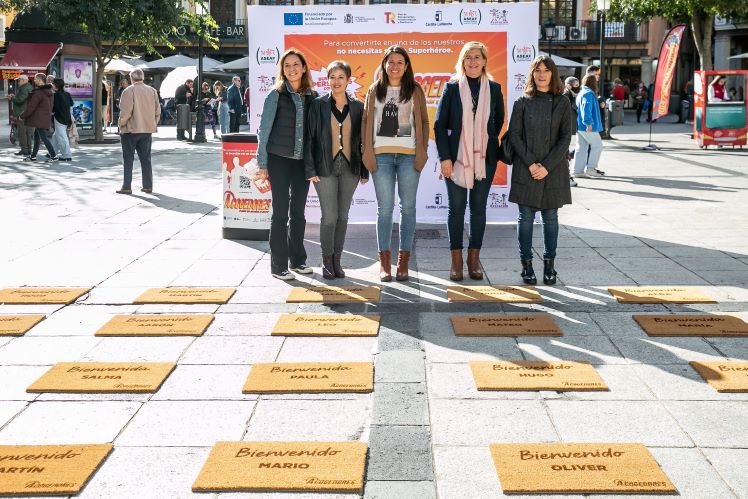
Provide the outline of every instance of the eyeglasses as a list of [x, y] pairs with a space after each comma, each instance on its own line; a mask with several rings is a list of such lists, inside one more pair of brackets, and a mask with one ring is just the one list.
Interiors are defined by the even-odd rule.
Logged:
[[483, 61], [483, 57], [481, 56], [475, 56], [471, 57], [465, 57], [464, 61], [467, 62], [479, 62]]

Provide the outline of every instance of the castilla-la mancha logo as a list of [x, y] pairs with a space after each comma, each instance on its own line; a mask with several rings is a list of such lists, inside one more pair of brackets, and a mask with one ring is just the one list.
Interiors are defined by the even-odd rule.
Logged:
[[534, 45], [520, 45], [522, 46], [514, 45], [512, 51], [512, 58], [515, 63], [522, 62], [529, 62], [535, 59], [536, 51]]
[[268, 48], [258, 48], [256, 55], [256, 59], [258, 64], [277, 64], [279, 60], [279, 49], [276, 47], [270, 47]]
[[463, 25], [479, 25], [481, 22], [481, 13], [480, 9], [474, 8], [468, 9], [462, 9], [460, 12], [460, 23]]

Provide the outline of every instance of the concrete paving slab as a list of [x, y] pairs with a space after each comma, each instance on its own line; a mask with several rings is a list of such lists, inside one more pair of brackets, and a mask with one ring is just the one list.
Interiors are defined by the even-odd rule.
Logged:
[[179, 364], [216, 365], [225, 365], [232, 364], [247, 365], [255, 363], [270, 362], [276, 361], [284, 338], [252, 336], [204, 336], [195, 339], [179, 360]]
[[250, 371], [250, 367], [242, 365], [188, 365], [182, 364], [173, 371], [158, 391], [149, 398], [153, 400], [169, 400], [173, 401], [202, 400], [255, 400], [259, 397], [255, 394], [243, 394], [241, 389]]
[[612, 340], [615, 345], [630, 362], [635, 363], [658, 364], [680, 364], [698, 360], [715, 361], [724, 360], [723, 356], [702, 338], [681, 338], [660, 337], [656, 338], [613, 338]]
[[111, 337], [103, 339], [79, 360], [86, 362], [176, 362], [194, 341], [195, 337], [140, 337], [136, 338], [130, 337]]
[[392, 351], [380, 352], [375, 357], [375, 381], [386, 383], [414, 383], [425, 382], [426, 378], [424, 365], [425, 355], [422, 351], [407, 351], [390, 350]]
[[23, 401], [17, 401], [13, 402], [4, 402], [0, 407], [0, 429], [10, 421], [24, 410], [28, 405], [28, 403]]
[[430, 400], [439, 399], [451, 399], [466, 400], [470, 399], [531, 400], [539, 399], [539, 392], [527, 391], [477, 391], [470, 366], [466, 363], [453, 364], [435, 363], [429, 363], [427, 371], [428, 387]]
[[429, 431], [427, 427], [420, 426], [375, 426], [371, 428], [369, 447], [369, 460], [367, 470], [367, 480], [406, 481], [433, 481], [432, 458], [431, 446], [429, 444]]
[[429, 426], [429, 414], [426, 387], [426, 383], [389, 383], [376, 383], [373, 398], [372, 424], [377, 425], [402, 426]]
[[728, 400], [748, 400], [748, 393], [719, 393], [712, 387], [688, 364], [676, 364], [658, 365], [638, 364], [631, 367], [646, 384], [659, 400], [694, 400], [698, 401], [713, 400], [723, 401]]
[[36, 393], [27, 393], [25, 389], [44, 374], [51, 366], [4, 366], [0, 368], [0, 377], [3, 381], [0, 385], [0, 401], [30, 401], [35, 399], [40, 395]]
[[699, 447], [743, 448], [748, 447], [748, 405], [743, 401], [668, 401], [663, 403], [680, 425]]
[[748, 450], [744, 449], [727, 449], [707, 448], [702, 451], [711, 464], [736, 495], [740, 498], [748, 497], [745, 492], [748, 491]]
[[371, 362], [376, 351], [377, 337], [287, 337], [284, 341], [276, 362]]
[[12, 340], [0, 349], [0, 365], [50, 365], [60, 362], [71, 362], [80, 360], [83, 356], [101, 342], [102, 338], [88, 337], [20, 337]]
[[436, 499], [435, 485], [433, 481], [378, 481], [368, 480], [365, 487], [364, 495], [364, 499], [388, 499], [398, 497], [413, 499]]
[[213, 321], [204, 335], [217, 336], [269, 336], [274, 326], [281, 314], [279, 313], [218, 313]]

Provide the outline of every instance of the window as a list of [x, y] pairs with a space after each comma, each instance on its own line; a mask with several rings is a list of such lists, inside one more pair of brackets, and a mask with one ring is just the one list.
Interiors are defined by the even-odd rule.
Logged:
[[350, 2], [347, 0], [314, 0], [314, 4], [317, 5], [348, 5]]
[[575, 0], [542, 0], [540, 3], [540, 24], [547, 22], [549, 18], [557, 25], [570, 26], [574, 24], [575, 18]]
[[258, 0], [258, 5], [294, 5], [294, 0]]

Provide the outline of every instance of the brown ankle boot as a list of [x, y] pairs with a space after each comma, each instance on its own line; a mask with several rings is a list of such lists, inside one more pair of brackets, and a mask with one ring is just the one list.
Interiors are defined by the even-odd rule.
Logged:
[[408, 280], [408, 267], [410, 255], [410, 251], [399, 251], [398, 254], [396, 277], [396, 281], [404, 281]]
[[388, 251], [379, 251], [380, 267], [380, 274], [379, 272], [380, 281], [385, 282], [389, 282], [392, 280], [391, 267], [391, 253], [388, 249]]
[[452, 249], [451, 252], [451, 263], [450, 274], [449, 278], [453, 281], [459, 281], [463, 280], [463, 260], [462, 249]]
[[468, 273], [471, 279], [476, 280], [483, 280], [483, 273], [480, 267], [480, 258], [479, 260], [480, 249], [476, 248], [469, 248], [467, 256], [467, 263]]
[[332, 255], [328, 256], [322, 256], [322, 275], [324, 279], [332, 279], [336, 278], [334, 269], [333, 256]]
[[346, 275], [341, 265], [341, 254], [336, 252], [333, 256], [333, 265], [335, 276], [338, 278], [344, 278]]

